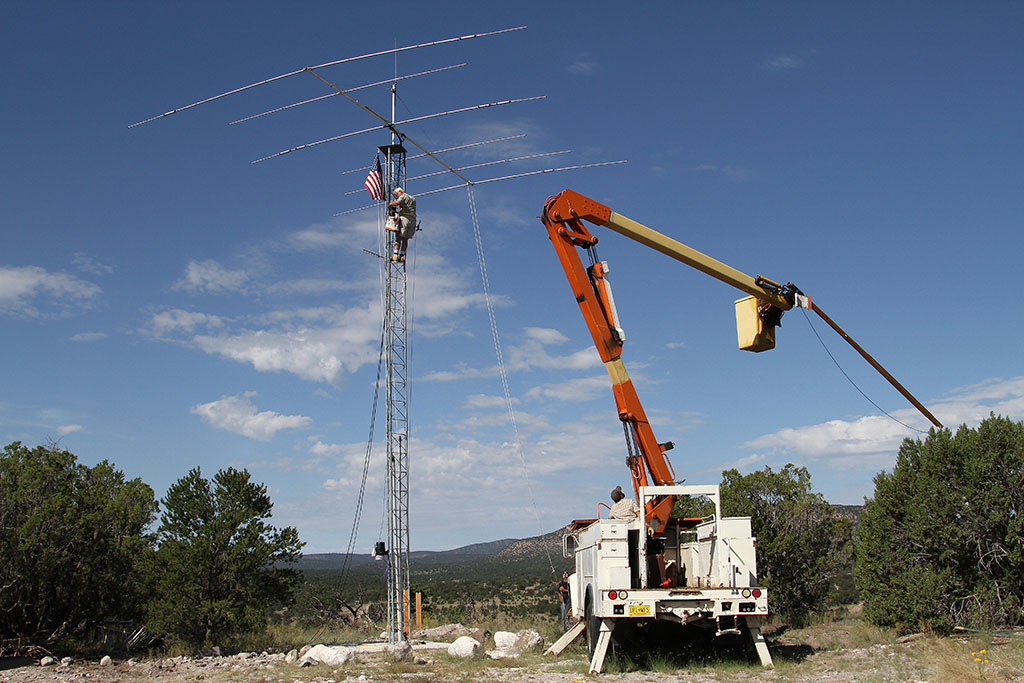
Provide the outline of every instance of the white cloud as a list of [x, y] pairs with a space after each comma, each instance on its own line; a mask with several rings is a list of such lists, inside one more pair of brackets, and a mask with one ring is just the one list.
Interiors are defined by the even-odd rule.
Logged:
[[585, 401], [600, 397], [608, 397], [611, 393], [611, 384], [607, 375], [600, 375], [591, 377], [570, 379], [560, 382], [543, 384], [532, 388], [525, 394], [530, 398], [539, 398], [558, 401]]
[[194, 406], [189, 410], [193, 414], [198, 415], [207, 423], [214, 427], [261, 441], [271, 441], [278, 431], [285, 429], [302, 429], [308, 427], [312, 421], [309, 417], [298, 415], [289, 416], [269, 411], [258, 412], [256, 407], [249, 400], [254, 394], [248, 393], [242, 395], [224, 396], [215, 401]]
[[[471, 409], [493, 409], [506, 407], [506, 400], [504, 396], [489, 395], [481, 394], [475, 394], [466, 397], [465, 406]], [[519, 403], [519, 399], [513, 397], [512, 402], [514, 406]]]
[[72, 258], [72, 262], [79, 271], [95, 275], [107, 275], [113, 272], [114, 268], [106, 264], [101, 263], [89, 254], [79, 252], [74, 254]]
[[69, 313], [87, 310], [103, 290], [97, 285], [66, 273], [51, 273], [40, 267], [34, 266], [23, 266], [19, 267], [0, 267], [0, 313], [12, 313], [35, 317], [50, 314]]
[[75, 432], [83, 431], [85, 428], [84, 426], [76, 424], [70, 424], [66, 425], [58, 426], [57, 431], [58, 435], [62, 437]]
[[173, 333], [192, 333], [197, 327], [209, 327], [218, 328], [223, 326], [224, 321], [217, 316], [196, 312], [192, 312], [179, 309], [171, 309], [153, 315], [145, 332], [157, 337]]
[[571, 63], [565, 67], [566, 71], [574, 75], [590, 75], [596, 69], [597, 63], [590, 55], [584, 54], [581, 55]]
[[782, 71], [796, 69], [802, 67], [804, 62], [801, 58], [793, 55], [785, 55], [769, 59], [761, 64], [761, 68], [768, 71]]
[[339, 279], [319, 278], [306, 278], [294, 280], [277, 282], [266, 286], [265, 291], [271, 294], [321, 294], [361, 289], [365, 289], [365, 283], [355, 283]]
[[549, 328], [527, 327], [524, 331], [527, 338], [532, 339], [542, 344], [558, 344], [566, 342], [570, 339], [556, 329]]
[[[836, 467], [843, 468], [889, 466], [904, 438], [920, 435], [885, 416], [873, 415], [851, 420], [833, 420], [821, 424], [785, 429], [756, 438], [741, 446], [745, 448], [762, 449], [807, 460], [827, 461]], [[1006, 380], [994, 379], [975, 385], [954, 390], [945, 398], [932, 402], [928, 409], [945, 425], [954, 430], [961, 424], [976, 426], [991, 413], [1019, 420], [1024, 419], [1024, 376]], [[894, 418], [908, 425], [923, 425], [924, 419], [912, 407], [891, 412]]]
[[247, 271], [239, 269], [230, 269], [213, 260], [197, 261], [191, 260], [188, 264], [182, 279], [175, 283], [173, 288], [197, 292], [206, 291], [204, 292], [220, 293], [240, 290], [252, 278]]
[[108, 333], [98, 332], [85, 332], [76, 334], [70, 337], [70, 340], [76, 342], [89, 342], [102, 340], [108, 337]]
[[337, 456], [345, 452], [348, 446], [341, 444], [324, 444], [319, 438], [311, 437], [312, 444], [309, 448], [309, 452], [317, 456], [324, 457], [332, 457]]
[[296, 250], [305, 251], [329, 249], [344, 247], [357, 250], [375, 243], [379, 232], [377, 217], [369, 210], [356, 220], [339, 218], [325, 223], [317, 223], [291, 233], [286, 238], [289, 245]]
[[[320, 249], [345, 244], [358, 254], [355, 268], [332, 264], [335, 272], [355, 273], [350, 281], [315, 277], [265, 284], [253, 279], [248, 271], [226, 269], [215, 261], [192, 261], [179, 289], [227, 291], [244, 287], [248, 292], [264, 294], [312, 294], [343, 291], [355, 292], [346, 305], [271, 310], [229, 318], [176, 308], [152, 315], [143, 332], [155, 338], [191, 346], [201, 351], [250, 365], [259, 372], [288, 372], [310, 381], [332, 383], [377, 360], [381, 325], [379, 272], [362, 252], [362, 246], [375, 244], [377, 226], [372, 219], [350, 223], [330, 222], [292, 233], [277, 249]], [[485, 299], [478, 289], [472, 270], [454, 267], [426, 245], [416, 251], [412, 267], [416, 269], [408, 292], [409, 313], [416, 319], [416, 332], [432, 336], [460, 333], [467, 329], [459, 317], [468, 310], [484, 306]], [[433, 243], [447, 244], [444, 235], [457, 229], [458, 221], [442, 215], [430, 215]], [[491, 296], [492, 305], [504, 306], [510, 303], [506, 297]], [[248, 262], [261, 255], [249, 255]]]
[[285, 325], [275, 330], [244, 330], [223, 335], [197, 335], [190, 341], [201, 350], [252, 365], [258, 371], [268, 372], [287, 371], [305, 379], [321, 382], [335, 382], [343, 372], [353, 372], [363, 365], [377, 361], [380, 319], [377, 311], [356, 308], [345, 311], [335, 311], [331, 324], [323, 327]]
[[[544, 348], [549, 345], [563, 343], [569, 339], [555, 329], [525, 327], [523, 344], [507, 346], [503, 352], [507, 372], [520, 372], [536, 369], [584, 370], [602, 365], [600, 356], [594, 347], [589, 345], [579, 350], [566, 355], [552, 355]], [[499, 375], [497, 365], [481, 368], [458, 365], [454, 369], [429, 373], [420, 379], [424, 381], [456, 381], [491, 377]]]

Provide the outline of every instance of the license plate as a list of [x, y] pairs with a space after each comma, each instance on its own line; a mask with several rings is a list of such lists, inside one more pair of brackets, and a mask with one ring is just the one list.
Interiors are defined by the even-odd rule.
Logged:
[[630, 604], [628, 607], [628, 615], [631, 617], [647, 617], [651, 616], [651, 605], [647, 604]]

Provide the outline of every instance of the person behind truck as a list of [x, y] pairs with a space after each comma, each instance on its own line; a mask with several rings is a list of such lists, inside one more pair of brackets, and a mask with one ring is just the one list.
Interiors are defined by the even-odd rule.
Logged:
[[634, 500], [625, 496], [620, 485], [611, 491], [611, 497], [613, 504], [609, 513], [609, 518], [620, 520], [631, 520], [636, 518], [639, 513], [639, 509]]
[[568, 631], [568, 618], [570, 603], [570, 590], [568, 580], [569, 576], [568, 572], [564, 572], [561, 580], [557, 588], [560, 604], [561, 616], [563, 631]]
[[403, 188], [397, 186], [393, 191], [395, 199], [388, 203], [397, 213], [395, 220], [395, 230], [396, 234], [394, 248], [392, 256], [393, 261], [404, 261], [408, 241], [414, 234], [416, 230], [416, 200], [414, 196], [405, 192]]

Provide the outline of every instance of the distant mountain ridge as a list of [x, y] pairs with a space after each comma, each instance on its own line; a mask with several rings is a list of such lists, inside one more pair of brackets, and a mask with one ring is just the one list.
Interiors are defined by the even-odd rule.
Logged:
[[[444, 551], [410, 551], [410, 564], [425, 565], [459, 563], [497, 554], [514, 543], [522, 543], [521, 539], [509, 539], [478, 543]], [[339, 570], [345, 565], [346, 553], [313, 553], [303, 555], [295, 567], [300, 570]], [[350, 564], [353, 568], [374, 563], [372, 555], [368, 553], [353, 553]]]
[[[571, 568], [573, 560], [562, 557], [562, 538], [566, 529], [559, 528], [546, 534], [520, 539], [505, 539], [468, 545], [445, 551], [414, 551], [410, 553], [410, 564], [413, 574], [424, 578], [450, 575], [494, 577], [525, 574], [541, 576]], [[333, 572], [343, 569], [346, 555], [342, 553], [314, 553], [303, 556], [295, 567], [299, 570]], [[831, 505], [838, 516], [848, 518], [857, 527], [864, 505]], [[350, 566], [355, 569], [367, 568], [375, 562], [369, 553], [357, 553], [352, 556]]]

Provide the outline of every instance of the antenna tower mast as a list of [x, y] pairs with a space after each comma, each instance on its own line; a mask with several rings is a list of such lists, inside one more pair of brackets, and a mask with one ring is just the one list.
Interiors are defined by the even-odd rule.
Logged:
[[[406, 262], [392, 259], [397, 233], [386, 231], [387, 243], [384, 257], [386, 269], [384, 304], [385, 327], [387, 452], [387, 502], [388, 540], [389, 544], [387, 582], [388, 611], [387, 638], [390, 644], [409, 641], [411, 633], [408, 605], [410, 583], [409, 562], [409, 486], [408, 447], [409, 425], [408, 412], [406, 295], [407, 291]], [[385, 184], [388, 200], [394, 188], [404, 186], [406, 175], [406, 151], [393, 127], [391, 144], [379, 147], [385, 159]], [[392, 84], [392, 125], [395, 120], [396, 85]]]

